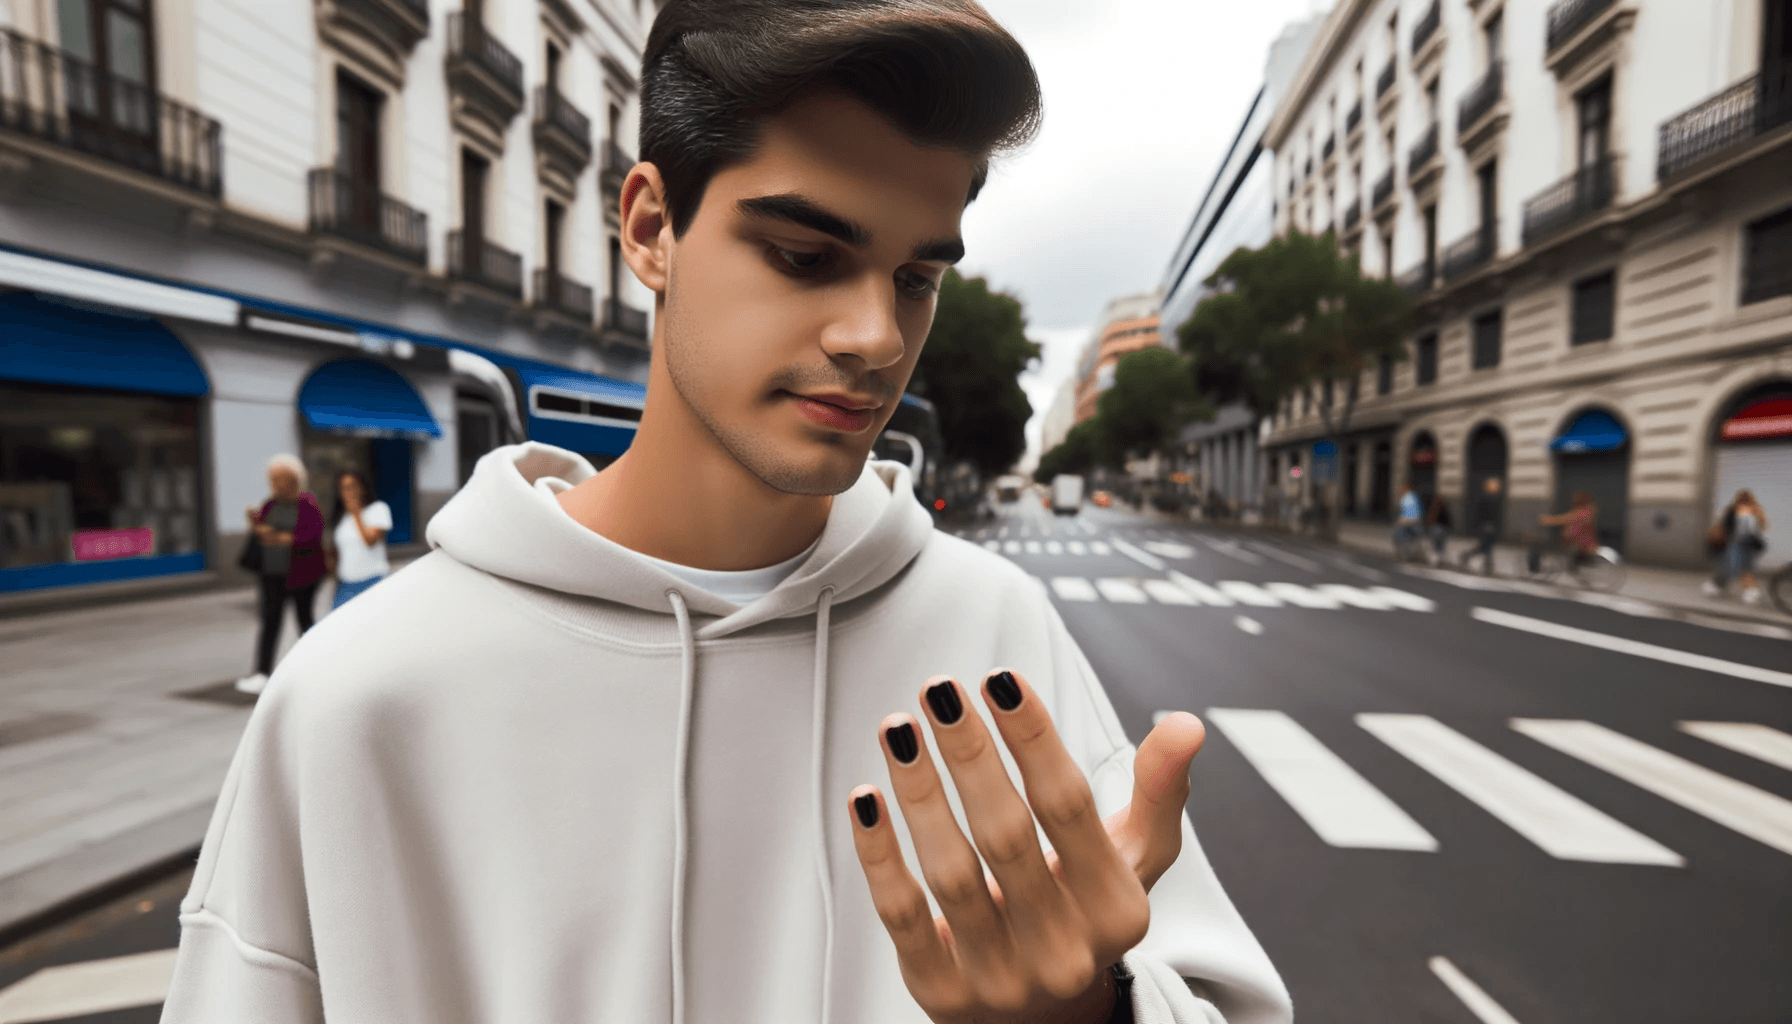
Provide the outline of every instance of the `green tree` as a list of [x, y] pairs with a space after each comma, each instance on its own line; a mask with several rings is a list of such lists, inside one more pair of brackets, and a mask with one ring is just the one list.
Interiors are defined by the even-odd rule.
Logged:
[[1107, 450], [1123, 461], [1126, 454], [1162, 450], [1172, 443], [1182, 426], [1197, 419], [1212, 419], [1213, 407], [1198, 393], [1186, 358], [1168, 349], [1155, 346], [1126, 354], [1116, 364], [1113, 385], [1098, 398], [1096, 419]]
[[937, 410], [947, 460], [969, 460], [986, 478], [1006, 471], [1025, 450], [1024, 428], [1033, 410], [1017, 378], [1040, 353], [1039, 345], [1027, 339], [1021, 302], [1006, 294], [991, 291], [984, 278], [966, 279], [949, 269], [940, 286], [933, 323], [909, 388], [930, 400]]
[[[1390, 281], [1362, 276], [1356, 257], [1342, 255], [1331, 232], [1315, 237], [1291, 231], [1256, 250], [1240, 249], [1227, 258], [1206, 283], [1219, 291], [1202, 301], [1177, 333], [1181, 350], [1190, 357], [1195, 388], [1218, 405], [1240, 400], [1258, 417], [1272, 416], [1288, 398], [1318, 384], [1323, 433], [1334, 447], [1347, 428], [1357, 400], [1357, 383], [1363, 371], [1379, 359], [1405, 359], [1404, 336], [1411, 322], [1411, 306], [1405, 294]], [[1330, 522], [1336, 523], [1337, 488], [1332, 487]]]
[[1073, 426], [1064, 441], [1043, 455], [1033, 476], [1038, 483], [1048, 483], [1058, 474], [1084, 474], [1099, 464], [1106, 462], [1107, 447], [1098, 416]]

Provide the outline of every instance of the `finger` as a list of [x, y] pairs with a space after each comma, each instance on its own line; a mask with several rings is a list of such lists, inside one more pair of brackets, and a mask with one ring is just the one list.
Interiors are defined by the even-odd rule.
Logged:
[[979, 856], [958, 826], [939, 775], [912, 715], [894, 714], [884, 720], [881, 738], [888, 763], [893, 792], [904, 816], [928, 890], [932, 892], [953, 933], [960, 963], [971, 977], [1004, 973], [1014, 948], [1006, 919], [993, 901]]
[[852, 830], [855, 847], [878, 915], [893, 940], [905, 978], [912, 984], [934, 989], [953, 983], [959, 972], [952, 953], [942, 938], [923, 890], [906, 865], [895, 828], [875, 786], [863, 785], [854, 789], [848, 802], [854, 825]]
[[937, 676], [923, 691], [935, 741], [955, 783], [975, 845], [1004, 893], [1004, 908], [1014, 923], [1015, 934], [1036, 945], [1064, 932], [1069, 906], [1064, 893], [1048, 868], [1032, 811], [1016, 789], [1000, 755], [995, 736], [990, 733], [981, 717], [965, 703], [965, 694], [954, 680]]
[[1164, 717], [1140, 745], [1134, 759], [1134, 790], [1129, 812], [1117, 838], [1142, 882], [1149, 888], [1179, 855], [1182, 841], [1182, 818], [1191, 790], [1189, 767], [1205, 741], [1205, 727], [1198, 718], [1186, 712], [1175, 712]]

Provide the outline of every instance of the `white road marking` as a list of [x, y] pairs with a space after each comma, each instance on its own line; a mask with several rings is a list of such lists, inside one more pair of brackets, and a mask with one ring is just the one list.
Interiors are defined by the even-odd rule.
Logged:
[[1337, 598], [1297, 584], [1282, 582], [1273, 582], [1262, 585], [1266, 591], [1289, 604], [1305, 608], [1336, 609], [1342, 607], [1342, 602]]
[[1456, 966], [1443, 956], [1434, 956], [1428, 962], [1429, 968], [1483, 1024], [1520, 1024], [1517, 1020], [1463, 973]]
[[1146, 552], [1116, 536], [1112, 541], [1114, 548], [1124, 555], [1151, 569], [1160, 571], [1165, 568], [1165, 563], [1160, 559]]
[[1512, 728], [1744, 835], [1792, 855], [1792, 802], [1591, 722], [1571, 720], [1512, 719]]
[[1429, 599], [1387, 586], [1370, 587], [1368, 592], [1386, 599], [1396, 607], [1412, 611], [1431, 612], [1435, 610], [1435, 603]]
[[1264, 627], [1254, 619], [1241, 615], [1234, 618], [1234, 625], [1240, 630], [1252, 635], [1261, 635], [1264, 631]]
[[1171, 568], [1167, 573], [1171, 581], [1204, 604], [1217, 607], [1229, 607], [1237, 603], [1234, 599], [1207, 584], [1193, 579]]
[[1684, 861], [1678, 854], [1429, 716], [1410, 714], [1357, 714], [1358, 725], [1559, 860], [1683, 867]]
[[1788, 770], [1792, 770], [1792, 736], [1765, 725], [1746, 723], [1695, 721], [1683, 721], [1675, 724], [1683, 731], [1710, 742]]
[[1165, 557], [1175, 559], [1185, 559], [1194, 557], [1196, 551], [1191, 547], [1184, 544], [1168, 541], [1151, 541], [1142, 545], [1146, 550]]
[[1079, 577], [1053, 577], [1050, 582], [1052, 589], [1061, 600], [1090, 602], [1099, 600], [1095, 589], [1087, 579]]
[[1149, 595], [1160, 603], [1167, 604], [1189, 606], [1199, 605], [1201, 602], [1183, 588], [1168, 580], [1160, 579], [1146, 579], [1140, 584]]
[[1095, 581], [1095, 585], [1103, 597], [1113, 603], [1140, 604], [1149, 603], [1149, 599], [1144, 591], [1132, 580], [1115, 578], [1102, 578]]
[[1045, 550], [1047, 554], [1056, 555], [1060, 555], [1064, 552], [1064, 547], [1062, 543], [1056, 540], [1052, 540], [1045, 543]]
[[1080, 525], [1086, 533], [1092, 536], [1097, 534], [1098, 532], [1097, 528], [1092, 524], [1087, 522], [1081, 522], [1075, 525]]
[[1222, 592], [1242, 604], [1260, 607], [1282, 607], [1283, 601], [1255, 584], [1242, 581], [1220, 581], [1218, 587]]
[[1249, 551], [1244, 550], [1229, 542], [1218, 542], [1201, 537], [1202, 542], [1208, 547], [1228, 557], [1254, 565], [1260, 565], [1262, 561], [1261, 557]]
[[1487, 608], [1476, 607], [1470, 612], [1473, 618], [1489, 623], [1600, 648], [1710, 672], [1779, 686], [1792, 687], [1792, 674], [1646, 643]]
[[1041, 553], [1041, 546], [1040, 542], [1032, 540], [1025, 541], [1025, 551], [1029, 554], [1037, 554]]
[[1066, 542], [1070, 554], [1079, 556], [1087, 554], [1087, 549], [1083, 542], [1074, 540]]
[[983, 547], [993, 552], [999, 552], [1001, 547], [1000, 541], [992, 540], [983, 541]]
[[1006, 554], [1019, 554], [1022, 550], [1020, 542], [1015, 540], [1007, 540], [1004, 546]]
[[164, 1002], [172, 978], [177, 950], [169, 949], [43, 968], [0, 992], [0, 1022], [50, 1021], [90, 1015]]
[[1338, 847], [1419, 851], [1436, 851], [1437, 841], [1411, 817], [1289, 716], [1280, 711], [1210, 708], [1206, 719], [1220, 729], [1260, 774], [1327, 844]]
[[1387, 582], [1390, 578], [1387, 574], [1375, 569], [1364, 566], [1345, 558], [1336, 556], [1327, 556], [1325, 559], [1344, 571], [1373, 582]]
[[1259, 542], [1248, 542], [1251, 548], [1277, 560], [1312, 573], [1318, 573], [1322, 567], [1317, 563], [1311, 560], [1282, 550], [1274, 546]]
[[1100, 541], [1094, 541], [1090, 543], [1090, 549], [1093, 554], [1103, 556], [1112, 554], [1112, 550], [1107, 544]]
[[1311, 589], [1332, 597], [1349, 606], [1374, 610], [1392, 610], [1398, 606], [1386, 598], [1369, 592], [1359, 587], [1343, 584], [1317, 584]]
[[999, 528], [997, 536], [1004, 539], [1008, 536], [1009, 528], [1004, 526]]

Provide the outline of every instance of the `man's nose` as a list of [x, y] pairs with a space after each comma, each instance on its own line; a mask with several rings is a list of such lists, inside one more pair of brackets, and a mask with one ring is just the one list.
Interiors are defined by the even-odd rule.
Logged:
[[822, 339], [823, 348], [831, 358], [850, 356], [859, 359], [871, 370], [883, 369], [900, 361], [904, 353], [904, 340], [896, 315], [897, 298], [893, 281], [868, 281], [844, 295], [838, 314], [824, 331]]

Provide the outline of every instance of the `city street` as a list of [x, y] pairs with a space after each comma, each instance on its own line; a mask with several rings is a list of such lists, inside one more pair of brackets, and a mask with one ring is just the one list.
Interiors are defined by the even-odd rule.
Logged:
[[[1191, 817], [1220, 878], [1288, 981], [1303, 1021], [1470, 1023], [1511, 1019], [1526, 1024], [1581, 1022], [1780, 1021], [1792, 999], [1789, 857], [1792, 850], [1792, 645], [1783, 639], [1675, 622], [1637, 601], [1599, 604], [1455, 585], [1302, 541], [1158, 522], [1115, 508], [1056, 518], [1028, 496], [984, 522], [947, 528], [1002, 553], [1043, 582], [1104, 682], [1130, 735], [1142, 738], [1159, 710], [1193, 710], [1209, 724], [1209, 742], [1195, 764]], [[0, 957], [0, 1021], [154, 1022], [185, 873], [122, 897]]]

